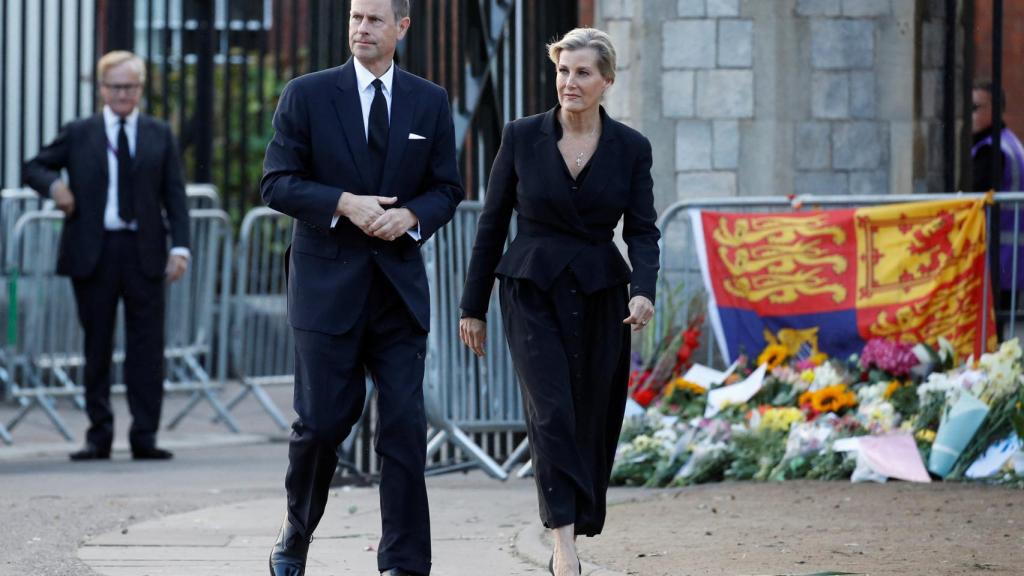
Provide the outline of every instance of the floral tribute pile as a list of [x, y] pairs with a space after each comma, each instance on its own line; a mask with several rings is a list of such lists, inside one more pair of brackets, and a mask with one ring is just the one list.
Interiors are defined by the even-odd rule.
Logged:
[[[941, 339], [934, 346], [878, 340], [869, 341], [860, 354], [845, 358], [829, 358], [812, 342], [780, 344], [774, 337], [757, 358], [741, 357], [731, 372], [706, 387], [685, 378], [700, 340], [702, 316], [656, 346], [647, 363], [636, 354], [629, 385], [632, 413], [625, 418], [611, 481], [618, 485], [679, 486], [726, 480], [842, 479], [883, 481], [889, 477], [917, 481], [974, 479], [1024, 487], [1024, 455], [1019, 438], [1024, 438], [1024, 385], [1022, 351], [1016, 339], [1005, 342], [996, 352], [959, 360], [950, 344]], [[755, 394], [744, 402], [709, 407], [717, 389], [747, 381], [763, 365], [765, 373]]]

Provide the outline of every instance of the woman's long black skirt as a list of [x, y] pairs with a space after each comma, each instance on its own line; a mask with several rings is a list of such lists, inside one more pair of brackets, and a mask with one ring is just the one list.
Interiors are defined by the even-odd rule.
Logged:
[[626, 285], [618, 285], [587, 295], [583, 293], [571, 271], [566, 270], [546, 292], [527, 279], [501, 278], [500, 298], [506, 335], [523, 395], [532, 461], [538, 494], [541, 520], [548, 529], [574, 524], [576, 533], [591, 536], [601, 533], [606, 515], [606, 494], [626, 402], [630, 349], [629, 326], [622, 323], [628, 315], [628, 291]]

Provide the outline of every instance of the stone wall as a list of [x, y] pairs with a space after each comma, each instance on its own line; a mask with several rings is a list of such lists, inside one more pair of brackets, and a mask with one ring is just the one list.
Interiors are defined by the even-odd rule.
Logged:
[[[941, 129], [920, 121], [925, 114], [941, 117], [941, 75], [942, 39], [941, 16], [927, 9], [935, 0], [597, 0], [598, 23], [610, 33], [620, 52], [619, 78], [606, 100], [610, 113], [647, 134], [655, 148], [655, 177], [659, 209], [680, 198], [792, 194], [834, 194], [905, 193], [929, 187], [935, 172], [934, 143], [941, 162]], [[922, 86], [923, 65], [929, 65], [928, 86]]]

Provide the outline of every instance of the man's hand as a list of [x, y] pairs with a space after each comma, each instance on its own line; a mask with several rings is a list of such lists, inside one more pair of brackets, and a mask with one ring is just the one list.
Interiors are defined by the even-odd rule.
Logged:
[[466, 317], [461, 319], [459, 325], [459, 333], [461, 341], [472, 350], [475, 355], [481, 358], [485, 356], [486, 331], [486, 322], [475, 318]]
[[51, 197], [55, 203], [57, 209], [64, 213], [68, 218], [72, 215], [75, 209], [75, 199], [69, 187], [62, 181], [58, 180], [52, 187], [51, 192]]
[[363, 196], [343, 191], [338, 203], [335, 213], [348, 219], [370, 237], [374, 235], [370, 228], [385, 212], [385, 207], [393, 204], [397, 201], [397, 197]]
[[180, 279], [185, 273], [187, 271], [189, 259], [179, 254], [169, 256], [165, 273], [166, 280], [168, 284], [173, 283]]
[[406, 208], [399, 208], [387, 210], [370, 225], [369, 234], [387, 241], [391, 241], [395, 240], [418, 225], [418, 219], [413, 212]]

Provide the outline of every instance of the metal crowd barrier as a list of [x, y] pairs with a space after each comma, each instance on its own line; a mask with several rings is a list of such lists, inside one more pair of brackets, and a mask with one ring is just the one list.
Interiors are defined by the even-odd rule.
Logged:
[[[795, 210], [854, 208], [897, 203], [984, 197], [983, 194], [948, 193], [943, 194], [875, 195], [810, 195], [793, 198], [773, 196], [687, 199], [676, 202], [663, 211], [657, 224], [663, 235], [660, 242], [661, 271], [659, 291], [653, 325], [655, 334], [662, 334], [670, 326], [682, 326], [686, 320], [686, 303], [706, 292], [688, 210], [695, 209], [735, 212], [787, 212]], [[1024, 226], [1020, 213], [1024, 198], [1023, 192], [997, 193], [994, 198], [996, 204], [1005, 210], [1015, 210], [1014, 225], [1011, 229], [1001, 231], [1003, 242], [1012, 242], [1014, 253], [1012, 262], [1017, 263], [1016, 251], [1021, 239], [1021, 230]], [[1006, 331], [1013, 335], [1017, 329], [1018, 307], [1017, 293], [1021, 287], [1016, 285], [1017, 273], [1013, 272], [1014, 285], [1009, 291], [1009, 308], [997, 311], [997, 317], [1007, 320]], [[709, 365], [723, 364], [715, 345], [705, 345], [703, 351], [704, 362]], [[994, 233], [990, 209], [986, 214], [990, 239]], [[706, 320], [702, 330], [709, 335], [710, 326]], [[990, 283], [992, 274], [986, 273], [985, 282]], [[983, 320], [982, 331], [986, 330], [987, 315]], [[986, 263], [991, 263], [991, 254]]]
[[[8, 318], [14, 315], [18, 302], [10, 297], [8, 286], [8, 276], [11, 269], [11, 244], [15, 222], [26, 212], [43, 209], [44, 200], [29, 189], [16, 188], [0, 190], [0, 284], [3, 288], [0, 292], [0, 398], [9, 399], [13, 384], [13, 377], [5, 352], [8, 336]], [[0, 424], [0, 439], [8, 440], [9, 436]]]
[[[168, 379], [164, 386], [166, 392], [191, 392], [192, 396], [186, 404], [167, 424], [170, 429], [176, 427], [188, 413], [205, 400], [229, 429], [234, 432], [240, 431], [238, 425], [215, 393], [223, 386], [227, 371], [227, 357], [228, 299], [230, 295], [233, 241], [232, 226], [228, 215], [220, 209], [194, 209], [189, 211], [192, 249], [189, 267], [183, 278], [171, 285], [167, 295], [165, 327], [165, 355]], [[215, 372], [216, 379], [211, 381], [210, 372]], [[214, 357], [214, 343], [218, 348]]]
[[[82, 337], [70, 281], [54, 273], [63, 213], [52, 211], [28, 211], [13, 225], [8, 262], [12, 275], [5, 284], [11, 305], [4, 332], [7, 337], [0, 351], [8, 376], [7, 395], [21, 406], [0, 434], [0, 439], [11, 442], [8, 430], [14, 428], [33, 408], [41, 408], [64, 438], [73, 438], [56, 409], [56, 399], [69, 396], [80, 408], [84, 405], [82, 398]], [[227, 298], [230, 293], [232, 250], [231, 224], [226, 213], [215, 209], [194, 209], [190, 211], [192, 257], [187, 274], [168, 289], [165, 313], [165, 357], [167, 365], [166, 393], [189, 392], [193, 397], [168, 425], [173, 427], [204, 399], [231, 430], [238, 431], [237, 424], [215, 394], [224, 383], [227, 363]], [[220, 204], [211, 186], [188, 186], [188, 205], [215, 205]], [[119, 382], [124, 355], [123, 313], [120, 309], [111, 377]], [[112, 392], [123, 392], [123, 385], [114, 385]]]
[[428, 458], [436, 454], [445, 443], [451, 442], [473, 462], [495, 478], [506, 479], [510, 469], [527, 454], [528, 445], [525, 440], [519, 443], [505, 462], [500, 465], [473, 436], [523, 433], [526, 429], [521, 397], [504, 334], [496, 292], [492, 293], [487, 322], [488, 332], [485, 358], [479, 359], [461, 343], [458, 335], [459, 305], [482, 204], [478, 202], [464, 202], [459, 207], [452, 221], [438, 232], [423, 248], [431, 294], [431, 330], [428, 338], [424, 398], [428, 419], [434, 431], [428, 442]]
[[251, 394], [280, 428], [285, 431], [290, 425], [264, 388], [271, 386], [292, 385], [294, 380], [294, 346], [291, 328], [287, 321], [286, 294], [287, 289], [284, 270], [284, 254], [291, 241], [293, 222], [291, 218], [269, 208], [261, 207], [250, 210], [243, 220], [239, 237], [234, 296], [232, 300], [231, 353], [233, 372], [241, 385], [241, 390], [225, 404], [230, 411]]

